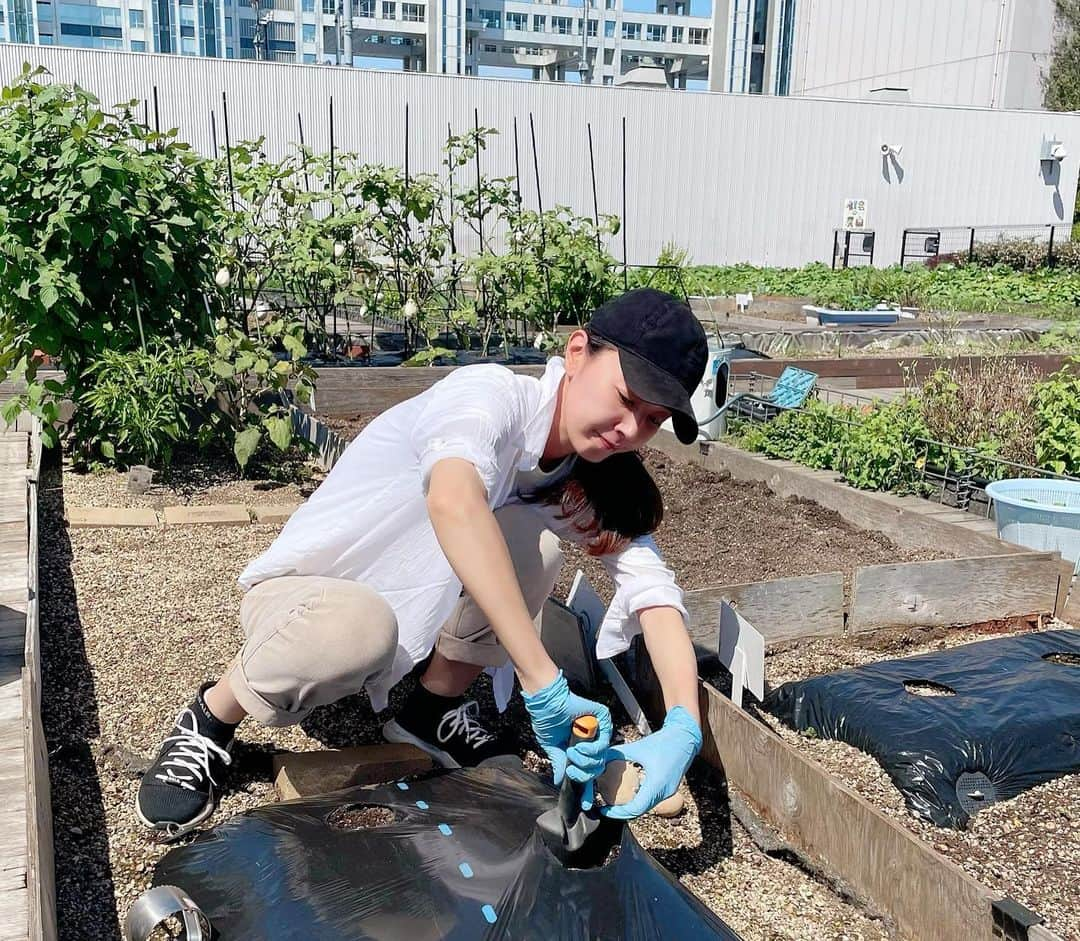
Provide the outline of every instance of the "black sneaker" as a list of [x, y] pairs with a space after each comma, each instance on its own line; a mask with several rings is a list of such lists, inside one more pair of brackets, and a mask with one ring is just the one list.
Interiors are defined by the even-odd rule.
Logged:
[[213, 684], [206, 684], [200, 690], [194, 702], [179, 714], [170, 734], [164, 741], [157, 757], [144, 774], [137, 795], [135, 808], [138, 817], [148, 827], [164, 831], [167, 838], [175, 839], [195, 828], [212, 814], [215, 806], [215, 787], [220, 788], [232, 759], [230, 752], [235, 726], [222, 722], [210, 713], [203, 698], [204, 692]]
[[479, 704], [474, 700], [444, 697], [431, 693], [419, 684], [397, 716], [383, 725], [383, 734], [388, 742], [413, 744], [428, 754], [443, 768], [471, 767], [489, 758], [506, 753], [506, 749], [496, 735], [484, 727], [480, 719]]

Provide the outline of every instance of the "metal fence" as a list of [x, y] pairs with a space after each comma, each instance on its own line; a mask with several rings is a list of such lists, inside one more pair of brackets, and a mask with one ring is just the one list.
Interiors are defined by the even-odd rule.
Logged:
[[832, 269], [864, 266], [873, 266], [875, 253], [876, 233], [872, 230], [852, 230], [834, 229], [832, 256]]
[[1052, 267], [1057, 263], [1062, 246], [1071, 241], [1071, 224], [1036, 224], [1032, 225], [1018, 225], [951, 227], [935, 226], [903, 229], [899, 262], [901, 266], [911, 262], [929, 262], [951, 260], [974, 262], [982, 256], [994, 256], [1007, 247], [1024, 256], [1023, 260]]

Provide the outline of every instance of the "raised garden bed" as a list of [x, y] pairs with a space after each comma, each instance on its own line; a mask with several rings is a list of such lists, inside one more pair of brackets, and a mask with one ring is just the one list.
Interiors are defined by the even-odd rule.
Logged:
[[[851, 788], [990, 889], [1004, 893], [1043, 915], [1049, 928], [1066, 938], [1080, 937], [1080, 916], [1075, 877], [1080, 865], [1080, 775], [1066, 776], [978, 812], [967, 830], [940, 829], [913, 816], [906, 809], [901, 795], [873, 757], [843, 742], [812, 737], [790, 729], [767, 712], [756, 707], [751, 710], [794, 747], [823, 767], [830, 775]], [[906, 657], [993, 637], [1025, 632], [1038, 625], [1016, 620], [952, 629], [893, 629], [835, 638], [805, 640], [777, 647], [766, 656], [766, 675], [769, 686], [888, 659]], [[720, 670], [702, 677], [722, 691], [730, 684], [727, 674]], [[1041, 626], [1057, 630], [1070, 625], [1051, 620]]]

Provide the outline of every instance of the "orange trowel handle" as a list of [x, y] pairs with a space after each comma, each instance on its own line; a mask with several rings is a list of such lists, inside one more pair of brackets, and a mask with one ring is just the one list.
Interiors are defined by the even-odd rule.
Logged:
[[570, 746], [572, 746], [581, 742], [590, 741], [596, 738], [599, 727], [599, 723], [597, 717], [592, 715], [584, 715], [575, 719], [572, 725]]

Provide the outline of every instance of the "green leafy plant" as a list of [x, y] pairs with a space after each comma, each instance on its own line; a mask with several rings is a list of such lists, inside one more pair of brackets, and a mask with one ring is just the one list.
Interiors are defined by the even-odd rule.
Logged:
[[[206, 395], [215, 405], [199, 432], [199, 443], [204, 446], [218, 437], [225, 440], [243, 471], [262, 443], [268, 439], [281, 453], [287, 451], [294, 441], [286, 394], [290, 389], [299, 402], [310, 402], [315, 382], [314, 369], [300, 361], [307, 351], [304, 342], [304, 328], [301, 322], [274, 319], [264, 326], [256, 337], [248, 335], [222, 318], [215, 323], [216, 334], [211, 347], [197, 351], [196, 374]], [[279, 343], [291, 358], [279, 359], [272, 347]]]
[[[130, 350], [159, 339], [198, 341], [209, 331], [206, 287], [212, 283], [219, 246], [220, 193], [214, 181], [213, 166], [170, 133], [157, 134], [146, 129], [133, 116], [134, 101], [113, 112], [103, 110], [95, 96], [77, 87], [46, 82], [44, 70], [25, 67], [22, 75], [0, 93], [0, 376], [24, 379], [29, 385], [18, 404], [43, 419], [45, 442], [56, 444], [57, 397], [82, 393], [80, 382], [90, 364], [105, 350]], [[38, 381], [37, 368], [43, 354], [51, 356], [67, 378], [46, 385]]]
[[749, 292], [809, 298], [818, 305], [857, 309], [883, 303], [921, 308], [932, 311], [955, 311], [1027, 313], [1075, 320], [1080, 313], [1080, 270], [1064, 266], [1020, 272], [1004, 264], [992, 265], [943, 263], [934, 268], [917, 264], [886, 269], [857, 268], [833, 270], [819, 263], [796, 269], [773, 269], [742, 265], [721, 267], [697, 266], [685, 270], [686, 279], [710, 293], [724, 295]]
[[671, 294], [680, 298], [684, 297], [688, 290], [684, 273], [691, 263], [689, 252], [672, 241], [663, 244], [656, 261], [656, 269], [640, 273], [643, 275], [642, 284]]
[[77, 461], [91, 465], [101, 463], [124, 467], [138, 463], [161, 467], [171, 464], [174, 445], [187, 439], [194, 425], [198, 425], [203, 398], [193, 385], [192, 370], [196, 367], [197, 352], [185, 347], [158, 346], [147, 350], [104, 351], [90, 363], [80, 380], [82, 391], [76, 402], [73, 424]]
[[1039, 427], [1034, 441], [1038, 464], [1060, 474], [1080, 476], [1080, 359], [1074, 359], [1062, 369], [1037, 385], [1035, 389], [1033, 401]]
[[862, 412], [858, 421], [851, 426], [840, 447], [840, 470], [850, 484], [860, 489], [910, 491], [915, 489], [919, 455], [916, 439], [927, 437], [927, 430], [918, 400], [911, 398], [902, 398]]

